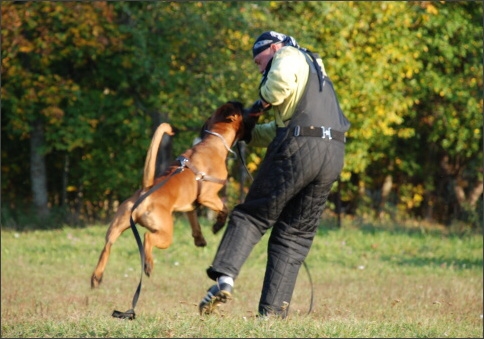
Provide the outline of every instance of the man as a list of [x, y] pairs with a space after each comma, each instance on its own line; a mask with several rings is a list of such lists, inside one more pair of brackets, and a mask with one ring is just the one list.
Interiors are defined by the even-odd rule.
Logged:
[[[267, 251], [268, 257], [258, 311], [261, 316], [274, 315], [286, 318], [299, 270], [311, 247], [330, 190], [343, 168], [345, 148], [345, 133], [350, 125], [340, 108], [333, 86], [322, 66], [322, 60], [307, 50], [299, 47], [294, 38], [269, 30], [258, 37], [253, 46], [253, 59], [263, 76], [259, 88], [260, 97], [250, 109], [246, 110], [244, 119], [250, 132], [243, 139], [251, 145], [268, 147], [265, 157], [244, 201], [233, 209], [226, 229], [212, 264], [207, 270], [208, 277], [216, 281], [199, 304], [200, 314], [212, 314], [219, 305], [231, 299], [234, 282], [251, 251], [265, 233], [272, 227]], [[265, 124], [256, 124], [258, 117], [272, 107], [274, 120]]]

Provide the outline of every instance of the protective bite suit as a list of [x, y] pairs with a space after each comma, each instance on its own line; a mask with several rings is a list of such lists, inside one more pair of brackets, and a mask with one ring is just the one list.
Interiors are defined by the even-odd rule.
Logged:
[[235, 279], [254, 246], [272, 226], [268, 247], [268, 260], [259, 305], [259, 314], [275, 314], [286, 317], [299, 270], [311, 247], [330, 190], [343, 168], [345, 148], [344, 132], [348, 130], [350, 124], [341, 111], [332, 83], [327, 76], [321, 76], [311, 58], [305, 53], [310, 72], [304, 93], [287, 127], [277, 129], [276, 136], [269, 145], [264, 159], [244, 201], [233, 209], [225, 232], [211, 267], [207, 269], [208, 276], [214, 280], [223, 275], [229, 275]]

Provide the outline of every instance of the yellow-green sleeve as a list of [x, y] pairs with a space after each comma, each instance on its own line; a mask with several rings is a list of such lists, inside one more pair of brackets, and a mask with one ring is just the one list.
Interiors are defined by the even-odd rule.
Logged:
[[291, 118], [299, 101], [303, 94], [309, 74], [309, 65], [307, 64], [305, 55], [300, 51], [293, 47], [288, 46], [282, 48], [275, 53], [267, 79], [262, 85], [260, 89], [260, 93], [263, 99], [272, 105], [272, 110], [277, 127], [284, 127], [284, 123]]
[[254, 128], [252, 132], [252, 140], [248, 145], [256, 147], [267, 147], [272, 140], [273, 140], [276, 135], [276, 127], [275, 120], [267, 123], [261, 124], [257, 124]]
[[263, 114], [266, 115], [271, 115], [271, 122], [261, 124], [257, 124], [252, 132], [252, 140], [248, 145], [258, 147], [267, 147], [276, 135], [276, 131], [277, 127], [285, 127], [295, 111], [296, 106], [303, 94], [309, 74], [309, 66], [303, 53], [296, 48], [287, 46], [282, 48], [275, 53], [269, 73], [266, 80], [262, 85], [260, 89], [260, 94], [264, 100], [272, 105], [271, 109]]

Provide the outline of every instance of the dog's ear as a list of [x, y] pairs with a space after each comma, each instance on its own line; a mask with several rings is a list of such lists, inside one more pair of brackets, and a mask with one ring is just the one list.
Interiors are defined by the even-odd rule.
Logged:
[[220, 114], [224, 116], [226, 118], [233, 114], [234, 108], [233, 110], [233, 105], [229, 102], [220, 107]]
[[239, 119], [238, 118], [239, 116], [240, 120], [243, 112], [243, 106], [241, 103], [229, 101], [218, 108], [214, 113], [209, 120], [210, 127], [219, 122], [224, 122], [229, 123]]
[[239, 102], [235, 101], [230, 101], [220, 107], [219, 110], [219, 114], [222, 114], [225, 118], [229, 118], [232, 116], [242, 114], [243, 110], [243, 104]]
[[228, 103], [232, 105], [234, 109], [238, 112], [242, 112], [244, 108], [244, 107], [243, 103], [242, 103], [238, 101], [229, 101]]
[[240, 102], [236, 102], [236, 104], [238, 108], [242, 113], [244, 109], [244, 103]]
[[205, 122], [202, 126], [200, 130], [199, 137], [201, 139], [203, 139], [206, 134], [206, 130], [210, 129], [209, 128], [209, 124], [210, 118], [207, 118]]
[[211, 119], [213, 124], [217, 122], [219, 122], [226, 121], [233, 113], [233, 108], [231, 104], [230, 103], [226, 103], [219, 107], [218, 107], [212, 116], [209, 120]]

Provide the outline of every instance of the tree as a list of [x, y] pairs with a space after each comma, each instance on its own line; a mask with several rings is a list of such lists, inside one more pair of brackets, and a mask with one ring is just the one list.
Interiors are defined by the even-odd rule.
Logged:
[[[416, 35], [420, 38], [415, 46], [424, 52], [421, 57], [423, 65], [422, 69], [415, 77], [415, 83], [409, 94], [416, 99], [412, 112], [412, 119], [405, 122], [407, 126], [416, 130], [420, 133], [409, 141], [417, 146], [416, 152], [411, 153], [416, 161], [422, 161], [420, 177], [426, 199], [423, 212], [424, 216], [435, 217], [438, 221], [448, 223], [455, 218], [479, 225], [478, 204], [483, 192], [482, 153], [483, 149], [482, 138], [483, 123], [482, 119], [483, 105], [482, 91], [483, 53], [482, 28], [483, 6], [475, 2], [439, 3], [424, 2], [411, 6], [418, 16], [415, 22]], [[439, 211], [432, 215], [432, 210]]]
[[[123, 68], [109, 67], [119, 72], [104, 72], [103, 68], [116, 55], [115, 62], [123, 63], [122, 54], [127, 50], [122, 44], [123, 36], [117, 31], [112, 5], [104, 2], [88, 3], [25, 2], [25, 3], [5, 3], [2, 8], [2, 48], [2, 74], [4, 81], [2, 88], [4, 111], [2, 118], [2, 136], [14, 140], [31, 140], [32, 162], [24, 160], [26, 164], [31, 164], [34, 203], [40, 204], [38, 208], [45, 209], [46, 200], [45, 181], [49, 187], [49, 203], [54, 204], [59, 203], [59, 197], [71, 187], [82, 193], [82, 187], [88, 184], [81, 179], [89, 171], [81, 165], [92, 157], [92, 153], [86, 152], [86, 147], [95, 143], [96, 148], [103, 143], [96, 143], [97, 130], [104, 120], [102, 108], [125, 107], [131, 103], [120, 95], [112, 101], [110, 86], [123, 89], [126, 85], [118, 77]], [[73, 177], [69, 186], [58, 187], [67, 180], [60, 180], [65, 174]], [[45, 158], [49, 156], [49, 167], [45, 174], [36, 170], [45, 167]], [[9, 153], [15, 153], [16, 143], [9, 142]], [[10, 180], [2, 180], [2, 191], [9, 186]], [[101, 157], [110, 159], [108, 151]]]
[[[251, 44], [262, 31], [273, 29], [296, 37], [301, 45], [322, 56], [328, 74], [334, 83], [341, 105], [352, 125], [348, 134], [346, 163], [337, 188], [350, 214], [361, 215], [426, 217], [449, 223], [455, 217], [478, 225], [482, 193], [482, 81], [482, 36], [482, 6], [474, 2], [213, 2], [16, 2], [2, 3], [2, 194], [12, 211], [32, 203], [42, 211], [49, 207], [67, 208], [75, 216], [91, 222], [109, 216], [117, 204], [139, 187], [144, 159], [154, 128], [162, 121], [169, 121], [179, 132], [170, 142], [176, 155], [190, 146], [206, 118], [224, 101], [237, 100], [249, 105], [256, 99], [260, 77], [251, 57]], [[226, 193], [235, 202], [247, 183], [240, 181], [241, 163], [230, 159], [231, 180]], [[266, 150], [247, 147], [246, 165], [254, 175]]]

